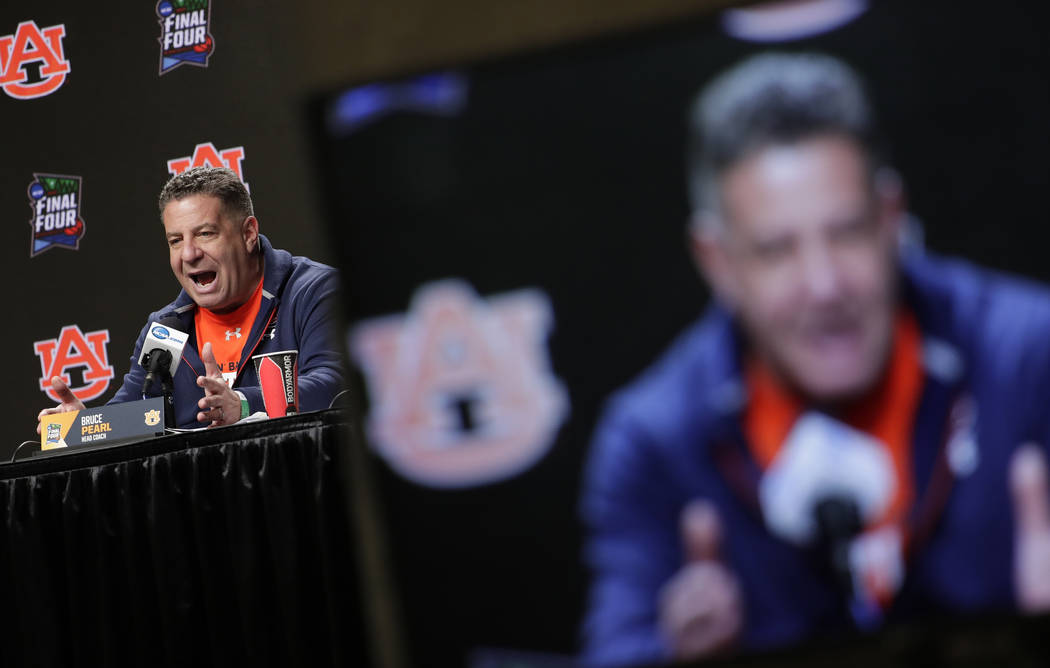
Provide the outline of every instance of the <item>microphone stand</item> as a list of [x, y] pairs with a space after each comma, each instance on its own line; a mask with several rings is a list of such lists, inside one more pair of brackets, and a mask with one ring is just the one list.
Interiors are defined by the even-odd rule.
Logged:
[[173, 391], [174, 387], [172, 375], [168, 369], [164, 368], [161, 373], [161, 384], [164, 401], [165, 429], [172, 429], [176, 428], [174, 401], [174, 395]]
[[143, 356], [141, 363], [148, 371], [143, 384], [142, 393], [145, 399], [158, 374], [160, 378], [164, 400], [165, 428], [175, 428], [174, 402], [173, 391], [173, 378], [169, 367], [172, 357], [170, 351], [158, 347]]
[[863, 631], [869, 631], [878, 627], [882, 620], [882, 613], [874, 604], [855, 589], [850, 560], [850, 548], [852, 540], [862, 531], [863, 527], [857, 502], [852, 497], [845, 495], [833, 495], [821, 499], [814, 508], [820, 539], [829, 558], [829, 564], [837, 587], [844, 598], [851, 618], [856, 628]]

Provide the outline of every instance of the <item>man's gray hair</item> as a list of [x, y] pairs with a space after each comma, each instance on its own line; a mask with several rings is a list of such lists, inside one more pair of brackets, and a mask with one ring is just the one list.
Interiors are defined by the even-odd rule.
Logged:
[[843, 62], [829, 56], [817, 54], [766, 53], [749, 58], [720, 75], [703, 89], [692, 106], [689, 116], [688, 177], [689, 193], [693, 212], [720, 213], [718, 179], [740, 160], [766, 147], [794, 143], [821, 135], [840, 135], [853, 140], [865, 153], [873, 176], [886, 160], [873, 111], [859, 76]]
[[219, 198], [223, 204], [224, 213], [240, 221], [254, 214], [252, 201], [246, 188], [234, 171], [230, 169], [201, 166], [188, 169], [174, 176], [165, 184], [158, 198], [159, 213], [163, 219], [163, 211], [169, 203], [194, 195], [206, 195]]

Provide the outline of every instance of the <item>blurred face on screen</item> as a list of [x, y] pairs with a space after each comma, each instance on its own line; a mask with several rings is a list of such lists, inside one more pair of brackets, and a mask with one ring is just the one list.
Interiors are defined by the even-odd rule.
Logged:
[[721, 177], [722, 220], [700, 228], [694, 246], [703, 269], [716, 290], [739, 318], [758, 356], [791, 385], [815, 401], [834, 402], [855, 397], [876, 383], [886, 362], [892, 338], [895, 297], [896, 224], [900, 213], [899, 189], [874, 185], [864, 155], [856, 144], [847, 138], [830, 135], [760, 149], [731, 166]]
[[251, 253], [258, 245], [258, 224], [253, 215], [239, 221], [227, 214], [220, 199], [209, 195], [190, 195], [168, 203], [163, 211], [162, 218], [169, 250], [170, 265], [181, 286], [197, 305], [217, 313], [232, 311], [246, 302], [253, 293], [261, 277], [262, 269], [258, 256]]

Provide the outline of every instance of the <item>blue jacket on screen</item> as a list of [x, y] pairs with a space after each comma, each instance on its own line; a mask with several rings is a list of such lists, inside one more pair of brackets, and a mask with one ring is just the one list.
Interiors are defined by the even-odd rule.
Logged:
[[[741, 582], [746, 612], [740, 645], [745, 649], [765, 649], [793, 643], [850, 625], [842, 597], [814, 555], [776, 538], [765, 527], [754, 495], [760, 473], [747, 448], [740, 419], [745, 400], [740, 370], [740, 337], [726, 311], [715, 305], [636, 381], [610, 398], [597, 428], [585, 476], [581, 513], [590, 533], [584, 554], [594, 576], [583, 630], [585, 661], [594, 665], [656, 661], [669, 655], [657, 624], [657, 599], [660, 588], [684, 563], [678, 527], [680, 511], [688, 501], [704, 497], [716, 505], [723, 523], [722, 556]], [[917, 509], [909, 526], [916, 534], [902, 587], [886, 615], [890, 621], [942, 611], [960, 612], [1010, 610], [1015, 607], [1012, 576], [1014, 521], [1007, 483], [1008, 462], [1016, 447], [1027, 442], [1050, 443], [1050, 294], [1040, 286], [955, 261], [914, 254], [902, 260], [900, 295], [917, 317], [923, 336], [924, 387], [914, 429], [913, 452]]]
[[[298, 349], [300, 411], [327, 409], [343, 383], [341, 356], [335, 345], [338, 299], [338, 272], [333, 268], [273, 247], [265, 236], [259, 235], [264, 257], [263, 294], [260, 309], [243, 350], [234, 387], [246, 396], [252, 413], [265, 410], [254, 366], [250, 360], [254, 354]], [[131, 360], [131, 367], [118, 391], [109, 403], [116, 403], [141, 399], [145, 370], [139, 363], [150, 323], [169, 317], [177, 317], [183, 325], [178, 328], [189, 334], [189, 339], [173, 377], [176, 423], [181, 429], [207, 426], [197, 421], [198, 403], [205, 391], [196, 384], [197, 377], [206, 374], [195, 335], [194, 314], [197, 306], [183, 290], [176, 300], [150, 315], [137, 340]], [[156, 382], [147, 396], [160, 396], [160, 384]]]

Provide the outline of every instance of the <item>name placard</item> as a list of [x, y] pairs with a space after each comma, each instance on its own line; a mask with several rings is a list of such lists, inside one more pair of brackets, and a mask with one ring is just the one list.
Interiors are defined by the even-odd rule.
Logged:
[[44, 416], [41, 423], [41, 451], [85, 445], [104, 445], [162, 435], [164, 431], [164, 413], [163, 398], [157, 397], [148, 399], [104, 406], [96, 408]]

